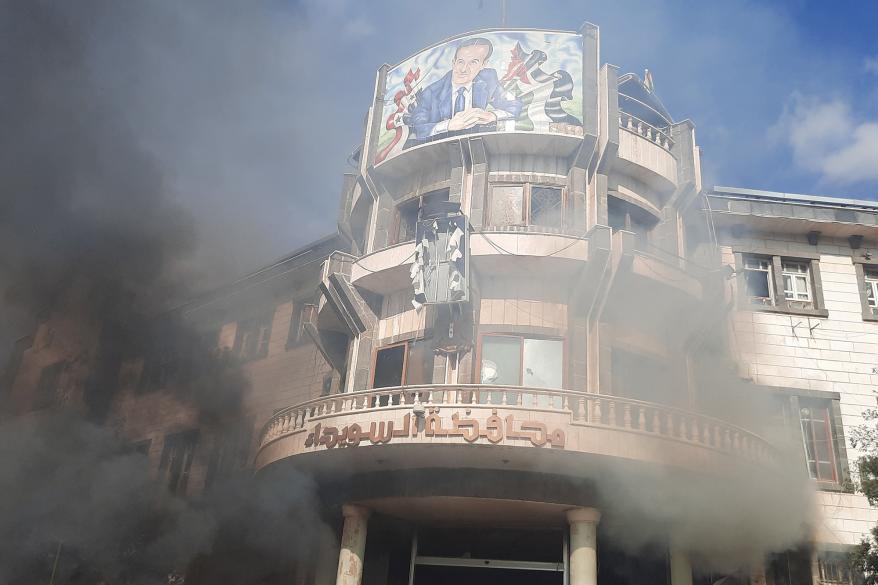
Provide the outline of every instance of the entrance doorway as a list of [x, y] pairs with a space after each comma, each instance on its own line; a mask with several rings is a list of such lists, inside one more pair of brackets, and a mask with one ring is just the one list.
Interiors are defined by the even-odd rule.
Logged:
[[431, 528], [419, 530], [413, 538], [410, 577], [410, 585], [565, 585], [567, 570], [567, 544], [565, 530], [536, 530]]

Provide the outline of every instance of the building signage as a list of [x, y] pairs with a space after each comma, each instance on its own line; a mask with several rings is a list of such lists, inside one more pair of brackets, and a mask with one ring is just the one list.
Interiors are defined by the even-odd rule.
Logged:
[[470, 133], [499, 132], [528, 132], [583, 135], [582, 112], [582, 39], [578, 34], [540, 31], [487, 31], [453, 39], [424, 50], [389, 71], [384, 82], [383, 109], [379, 137], [374, 162], [379, 164], [416, 145]]
[[354, 423], [342, 428], [317, 424], [306, 439], [305, 448], [324, 446], [329, 449], [337, 447], [355, 447], [367, 441], [374, 445], [391, 443], [394, 439], [415, 438], [421, 435], [428, 437], [459, 437], [469, 443], [484, 441], [490, 444], [498, 444], [506, 440], [520, 439], [527, 440], [535, 447], [550, 446], [554, 448], [564, 448], [566, 439], [563, 429], [548, 430], [547, 424], [538, 421], [524, 420], [519, 423], [515, 421], [513, 413], [501, 418], [494, 409], [484, 422], [474, 418], [463, 418], [457, 413], [453, 414], [449, 420], [434, 412], [422, 418], [406, 414], [400, 427], [395, 429], [394, 421], [390, 420], [369, 423], [368, 429], [358, 423]]

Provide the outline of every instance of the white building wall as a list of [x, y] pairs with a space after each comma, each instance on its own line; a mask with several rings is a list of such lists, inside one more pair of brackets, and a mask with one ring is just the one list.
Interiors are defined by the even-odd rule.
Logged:
[[[727, 241], [722, 250], [724, 263], [734, 265], [733, 251], [744, 251], [755, 246], [774, 255], [789, 256], [818, 253], [825, 306], [829, 313], [828, 318], [823, 318], [745, 310], [734, 311], [732, 318], [735, 343], [742, 374], [761, 385], [837, 392], [840, 396], [840, 406], [848, 459], [852, 472], [860, 453], [849, 446], [850, 430], [863, 423], [863, 409], [876, 407], [876, 391], [878, 387], [878, 323], [863, 321], [857, 280], [850, 248], [845, 241], [825, 241], [814, 247], [803, 241], [749, 238], [736, 241]], [[878, 509], [871, 508], [863, 495], [820, 491], [818, 496], [823, 522], [818, 528], [818, 541], [828, 545], [856, 545], [878, 522]]]

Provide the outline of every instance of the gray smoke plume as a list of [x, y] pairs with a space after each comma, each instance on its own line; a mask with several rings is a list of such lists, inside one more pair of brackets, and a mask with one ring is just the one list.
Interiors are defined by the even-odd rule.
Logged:
[[[54, 569], [54, 583], [166, 583], [169, 573], [186, 571], [206, 555], [221, 555], [224, 583], [258, 582], [278, 567], [289, 569], [325, 547], [332, 536], [319, 517], [310, 480], [292, 473], [269, 482], [256, 482], [245, 473], [220, 482], [201, 497], [185, 500], [166, 494], [149, 480], [146, 460], [104, 424], [117, 391], [121, 362], [165, 350], [180, 359], [180, 376], [174, 392], [181, 405], [192, 406], [211, 433], [233, 432], [239, 420], [246, 377], [232, 357], [218, 353], [170, 309], [229, 269], [223, 266], [211, 275], [190, 269], [201, 243], [217, 240], [214, 216], [196, 217], [177, 203], [181, 196], [163, 158], [149, 149], [143, 129], [147, 124], [121, 97], [151, 99], [172, 88], [139, 84], [138, 66], [162, 40], [153, 36], [164, 26], [185, 23], [171, 1], [145, 5], [101, 0], [80, 3], [4, 0], [0, 4], [0, 230], [0, 354], [5, 355], [15, 339], [45, 317], [67, 321], [69, 339], [90, 374], [83, 387], [83, 408], [48, 416], [0, 418], [0, 583], [48, 582]], [[232, 24], [239, 12], [248, 38], [233, 38], [213, 28], [215, 46], [261, 46], [260, 33], [271, 29], [271, 18], [243, 11], [237, 3], [192, 3], [189, 18], [217, 12]], [[217, 97], [224, 104], [246, 99], [246, 85], [233, 96]], [[260, 70], [262, 62], [235, 63], [235, 71]], [[8, 388], [1, 389], [2, 406], [15, 411]], [[210, 79], [199, 78], [200, 97], [211, 94]], [[225, 133], [225, 139], [244, 134], [241, 129]], [[179, 62], [184, 69], [188, 58], [183, 47]]]

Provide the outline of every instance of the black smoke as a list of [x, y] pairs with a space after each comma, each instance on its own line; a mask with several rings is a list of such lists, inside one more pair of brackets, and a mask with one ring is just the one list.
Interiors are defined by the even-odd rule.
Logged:
[[[166, 583], [220, 552], [231, 572], [225, 582], [258, 582], [280, 567], [288, 570], [303, 558], [312, 557], [329, 537], [317, 514], [309, 479], [293, 473], [271, 483], [256, 481], [243, 471], [217, 483], [199, 498], [182, 499], [167, 493], [149, 477], [147, 462], [112, 425], [112, 404], [118, 398], [121, 365], [138, 357], [169, 353], [177, 359], [174, 396], [181, 408], [193, 408], [207, 432], [217, 436], [238, 431], [247, 379], [235, 358], [218, 351], [172, 309], [205, 286], [205, 273], [191, 269], [206, 237], [221, 229], [177, 204], [183, 194], [143, 133], [144, 121], [135, 119], [121, 95], [138, 96], [138, 62], [118, 63], [105, 38], [111, 36], [123, 55], [134, 44], [142, 56], [156, 39], [143, 39], [144, 31], [156, 31], [174, 3], [157, 3], [154, 11], [108, 0], [73, 2], [0, 0], [0, 331], [0, 356], [6, 356], [18, 337], [31, 333], [45, 319], [66, 321], [64, 341], [88, 375], [81, 382], [82, 392], [73, 408], [50, 414], [20, 416], [9, 382], [0, 391], [0, 406], [7, 411], [0, 421], [0, 583], [44, 582], [65, 583]], [[198, 6], [234, 17], [234, 2]], [[160, 95], [154, 88], [144, 88], [144, 96]], [[237, 98], [246, 100], [246, 87]]]

